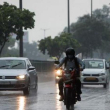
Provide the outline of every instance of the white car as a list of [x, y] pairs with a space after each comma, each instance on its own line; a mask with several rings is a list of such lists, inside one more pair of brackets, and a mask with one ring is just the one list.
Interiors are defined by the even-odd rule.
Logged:
[[24, 94], [24, 95], [28, 95], [31, 87], [32, 87], [36, 89], [37, 88], [37, 84], [38, 78], [37, 73], [35, 67], [34, 68], [28, 58], [14, 57], [2, 57], [4, 58], [0, 58], [0, 91], [3, 90], [22, 90]]
[[85, 64], [85, 68], [82, 72], [81, 77], [81, 81], [82, 85], [91, 84], [89, 85], [93, 84], [92, 85], [100, 84], [104, 86], [105, 89], [109, 81], [109, 65], [105, 59], [83, 59], [83, 61]]

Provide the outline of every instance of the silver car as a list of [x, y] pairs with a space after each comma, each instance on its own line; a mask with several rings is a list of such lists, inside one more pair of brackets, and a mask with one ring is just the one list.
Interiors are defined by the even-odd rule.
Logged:
[[38, 78], [37, 73], [35, 67], [34, 68], [28, 58], [12, 57], [3, 57], [5, 58], [0, 58], [0, 91], [3, 90], [22, 90], [24, 94], [24, 95], [28, 95], [31, 87], [37, 89], [37, 84]]
[[107, 84], [109, 81], [109, 65], [105, 59], [83, 59], [83, 61], [85, 64], [85, 69], [82, 71], [81, 80], [82, 85], [87, 84], [92, 84], [92, 85], [96, 84], [100, 84], [104, 86], [105, 89], [107, 85]]

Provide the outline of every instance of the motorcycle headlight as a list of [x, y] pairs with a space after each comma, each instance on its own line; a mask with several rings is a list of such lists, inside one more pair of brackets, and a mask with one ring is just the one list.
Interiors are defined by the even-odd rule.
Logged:
[[25, 79], [25, 75], [18, 75], [16, 78], [20, 80]]
[[62, 71], [61, 70], [57, 70], [56, 73], [56, 75], [61, 76], [62, 75]]

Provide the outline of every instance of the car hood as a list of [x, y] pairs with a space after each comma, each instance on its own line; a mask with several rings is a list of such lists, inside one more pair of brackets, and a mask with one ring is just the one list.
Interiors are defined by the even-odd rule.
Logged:
[[94, 74], [101, 73], [105, 73], [105, 70], [103, 69], [84, 69], [82, 72], [82, 73], [87, 74]]
[[8, 76], [15, 76], [25, 74], [27, 73], [27, 70], [25, 69], [15, 69], [17, 70], [11, 69], [0, 69], [0, 76], [4, 76], [2, 75], [6, 76], [10, 75]]

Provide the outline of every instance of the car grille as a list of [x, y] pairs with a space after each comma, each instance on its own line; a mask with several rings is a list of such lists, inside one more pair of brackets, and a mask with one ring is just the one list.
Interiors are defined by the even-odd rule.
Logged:
[[86, 82], [99, 82], [99, 81], [96, 77], [94, 80], [90, 80], [89, 78], [89, 80], [85, 78], [83, 81]]
[[98, 74], [92, 74], [92, 76], [101, 76]]
[[101, 76], [98, 74], [83, 74], [83, 76]]
[[83, 74], [83, 76], [92, 76], [89, 74]]
[[[16, 76], [5, 76], [4, 80], [5, 79], [16, 79]], [[4, 76], [0, 76], [0, 79], [4, 79], [2, 77]]]
[[0, 88], [18, 88], [25, 87], [25, 85], [23, 84], [19, 84], [15, 85], [13, 84], [8, 85], [4, 85], [0, 84]]

